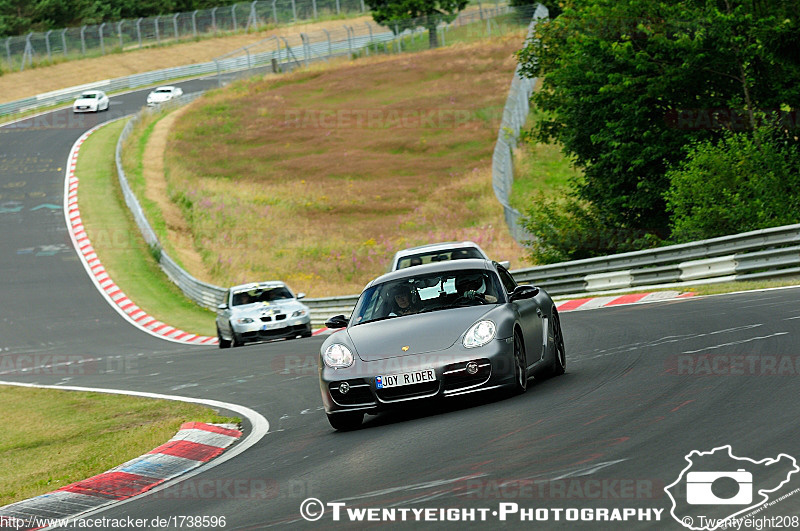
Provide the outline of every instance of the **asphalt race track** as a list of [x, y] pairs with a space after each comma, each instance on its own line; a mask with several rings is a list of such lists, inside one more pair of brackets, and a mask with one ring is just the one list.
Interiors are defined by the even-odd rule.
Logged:
[[[800, 473], [789, 474], [791, 458], [800, 458], [800, 351], [800, 288], [685, 299], [561, 314], [568, 356], [567, 375], [530, 383], [527, 394], [511, 398], [492, 394], [409, 412], [368, 417], [362, 430], [334, 433], [322, 412], [316, 370], [319, 337], [225, 350], [180, 345], [153, 337], [127, 324], [96, 291], [70, 244], [61, 208], [67, 152], [81, 133], [102, 121], [132, 113], [143, 104], [147, 90], [112, 98], [110, 112], [75, 117], [66, 109], [0, 128], [0, 380], [142, 391], [218, 400], [250, 407], [268, 418], [271, 432], [243, 454], [194, 477], [95, 514], [91, 518], [225, 517], [225, 530], [255, 530], [269, 527], [340, 528], [387, 526], [381, 522], [351, 523], [342, 508], [342, 520], [334, 522], [331, 506], [318, 522], [304, 521], [299, 506], [307, 498], [344, 503], [346, 508], [408, 508], [406, 528], [500, 528], [684, 529], [670, 514], [672, 503], [664, 488], [679, 479], [689, 453], [730, 445], [735, 456], [755, 460], [787, 456], [753, 474], [753, 492], [779, 487], [768, 495], [770, 502], [800, 488]], [[800, 515], [800, 495], [792, 495], [758, 512], [753, 518], [789, 517], [781, 527], [791, 527]], [[695, 528], [730, 505], [679, 505], [678, 515], [693, 518]], [[411, 509], [426, 509], [437, 519], [449, 508], [470, 521], [415, 521]], [[626, 521], [598, 522], [603, 509], [637, 509]], [[727, 500], [737, 492], [723, 480], [703, 493]], [[215, 85], [214, 79], [181, 83], [186, 93]], [[719, 458], [709, 470], [731, 472], [743, 466]], [[645, 509], [661, 510], [660, 520], [638, 521]], [[162, 528], [185, 529], [187, 521], [175, 519]], [[677, 497], [687, 500], [689, 484], [679, 483]], [[520, 522], [522, 509], [538, 521]], [[16, 366], [41, 366], [22, 373]]]

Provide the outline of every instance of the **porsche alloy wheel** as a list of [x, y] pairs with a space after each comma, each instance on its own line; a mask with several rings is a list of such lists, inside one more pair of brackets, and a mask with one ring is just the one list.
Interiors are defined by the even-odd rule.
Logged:
[[556, 376], [564, 374], [566, 370], [566, 358], [564, 342], [562, 330], [558, 313], [554, 307], [552, 315], [554, 350], [553, 363], [551, 372], [553, 376]]
[[347, 431], [355, 429], [361, 426], [364, 414], [361, 412], [342, 412], [344, 413], [332, 414], [327, 414], [328, 421], [333, 428], [339, 431]]
[[514, 394], [520, 394], [525, 393], [527, 389], [527, 363], [525, 350], [519, 331], [514, 332], [513, 348], [514, 356], [515, 375]]

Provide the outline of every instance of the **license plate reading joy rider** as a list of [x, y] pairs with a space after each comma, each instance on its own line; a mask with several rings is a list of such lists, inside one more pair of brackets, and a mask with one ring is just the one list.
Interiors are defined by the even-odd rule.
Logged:
[[376, 376], [375, 380], [377, 389], [390, 388], [432, 381], [436, 379], [434, 369], [426, 369], [424, 370], [404, 373], [392, 375]]

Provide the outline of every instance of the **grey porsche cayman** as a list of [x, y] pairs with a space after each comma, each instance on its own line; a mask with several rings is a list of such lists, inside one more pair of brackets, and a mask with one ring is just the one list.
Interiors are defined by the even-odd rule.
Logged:
[[525, 392], [529, 378], [535, 374], [561, 375], [566, 367], [564, 342], [558, 314], [554, 302], [544, 290], [531, 286], [517, 284], [505, 268], [488, 260], [468, 259], [430, 264], [391, 272], [370, 282], [363, 291], [349, 320], [343, 314], [329, 319], [326, 324], [330, 328], [343, 328], [328, 337], [321, 347], [319, 362], [320, 385], [324, 406], [331, 425], [340, 431], [360, 427], [365, 413], [374, 413], [396, 406], [412, 406], [416, 401], [461, 395], [505, 387], [517, 393]]

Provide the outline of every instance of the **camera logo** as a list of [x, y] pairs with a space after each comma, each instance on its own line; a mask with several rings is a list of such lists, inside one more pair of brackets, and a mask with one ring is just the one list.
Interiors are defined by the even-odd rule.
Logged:
[[781, 453], [776, 456], [757, 459], [734, 455], [731, 445], [724, 445], [708, 451], [692, 450], [685, 457], [686, 464], [676, 479], [663, 489], [671, 501], [670, 515], [685, 528], [695, 531], [713, 531], [730, 528], [732, 521], [760, 508], [769, 502], [774, 504], [786, 497], [787, 485], [790, 481], [797, 482], [800, 469], [794, 457]]
[[[739, 469], [735, 472], [691, 472], [687, 473], [686, 497], [687, 503], [693, 505], [746, 505], [753, 502], [753, 482], [752, 473], [748, 472], [743, 469]], [[713, 488], [715, 483], [719, 484], [725, 482], [738, 484], [738, 492], [730, 497], [722, 497], [715, 494]]]

